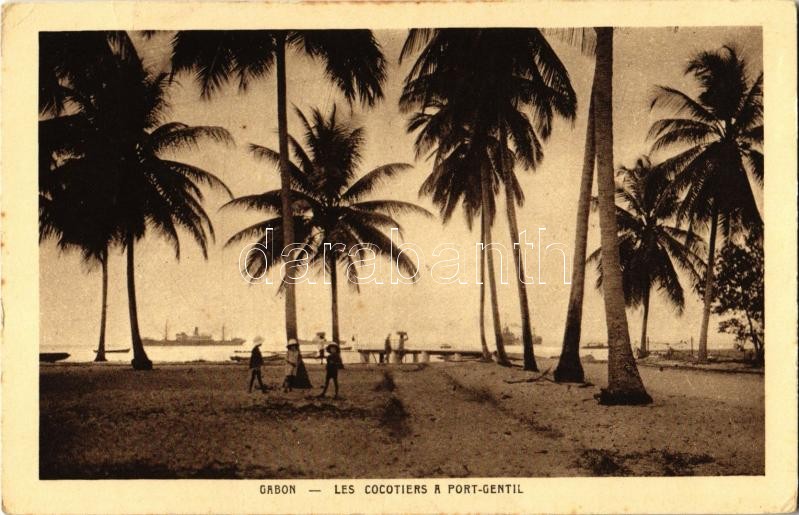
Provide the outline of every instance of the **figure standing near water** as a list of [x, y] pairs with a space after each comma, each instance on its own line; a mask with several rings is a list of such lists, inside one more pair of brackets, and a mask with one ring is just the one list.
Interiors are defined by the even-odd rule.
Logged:
[[327, 354], [326, 375], [324, 387], [319, 397], [323, 397], [326, 395], [327, 389], [331, 380], [333, 381], [335, 390], [333, 399], [338, 399], [339, 386], [338, 383], [338, 370], [344, 368], [340, 353], [340, 348], [336, 342], [333, 342], [326, 347]]
[[405, 343], [408, 338], [406, 331], [398, 331], [399, 339], [397, 350], [398, 357], [400, 362], [402, 362], [404, 358]]
[[256, 378], [262, 392], [267, 391], [262, 381], [261, 370], [263, 363], [263, 357], [260, 351], [260, 347], [262, 343], [263, 339], [258, 337], [254, 340], [255, 345], [252, 349], [249, 364], [249, 368], [251, 372], [248, 393], [252, 393], [252, 388]]
[[324, 363], [325, 353], [325, 333], [317, 333], [317, 345], [318, 357], [320, 361], [320, 365]]
[[385, 339], [384, 348], [384, 355], [381, 359], [381, 362], [385, 361], [386, 365], [389, 363], [390, 357], [392, 351], [391, 342], [391, 334], [389, 333]]

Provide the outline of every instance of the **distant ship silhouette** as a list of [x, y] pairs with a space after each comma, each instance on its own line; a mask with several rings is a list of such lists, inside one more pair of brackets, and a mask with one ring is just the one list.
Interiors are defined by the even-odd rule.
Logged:
[[188, 334], [184, 332], [177, 333], [174, 340], [168, 339], [168, 331], [167, 326], [165, 323], [164, 335], [164, 339], [142, 338], [143, 345], [156, 346], [212, 346], [216, 345], [223, 346], [233, 346], [242, 345], [246, 339], [238, 338], [225, 339], [225, 325], [222, 326], [222, 336], [221, 340], [215, 340], [211, 334], [200, 333], [199, 329], [196, 325], [192, 334]]

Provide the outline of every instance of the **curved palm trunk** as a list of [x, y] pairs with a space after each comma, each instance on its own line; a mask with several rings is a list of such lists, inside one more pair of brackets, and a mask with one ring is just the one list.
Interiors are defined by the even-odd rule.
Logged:
[[554, 375], [555, 382], [573, 382], [580, 383], [584, 382], [584, 374], [579, 355], [579, 348], [581, 336], [581, 325], [584, 291], [588, 226], [590, 210], [591, 194], [595, 164], [594, 113], [594, 91], [596, 87], [596, 77], [594, 77], [589, 105], [583, 165], [579, 192], [574, 253], [572, 271], [572, 280], [561, 354]]
[[139, 330], [137, 307], [135, 288], [134, 265], [134, 248], [135, 244], [134, 237], [128, 233], [126, 244], [127, 252], [127, 284], [131, 332], [133, 355], [132, 365], [135, 370], [148, 370], [152, 369], [152, 363], [147, 356], [142, 342]]
[[[491, 355], [487, 345], [485, 326], [485, 284], [486, 252], [484, 248], [481, 252], [480, 263], [480, 305], [479, 318], [480, 336], [482, 352], [482, 356], [484, 360], [491, 360]], [[482, 219], [483, 215], [481, 213], [481, 240], [485, 241], [484, 233], [483, 231], [484, 223]]]
[[709, 325], [710, 311], [714, 293], [714, 274], [715, 248], [717, 233], [718, 216], [715, 204], [711, 209], [711, 224], [708, 246], [708, 259], [705, 280], [705, 288], [702, 321], [698, 350], [698, 362], [707, 362], [708, 357], [707, 348], [707, 340]]
[[522, 256], [523, 251], [519, 239], [519, 234], [515, 208], [515, 200], [513, 194], [511, 177], [513, 170], [505, 170], [506, 163], [504, 154], [507, 138], [504, 126], [500, 126], [500, 151], [503, 155], [499, 162], [501, 167], [500, 176], [504, 178], [505, 184], [507, 218], [509, 223], [510, 238], [513, 243], [513, 253], [517, 274], [517, 291], [519, 299], [522, 334], [524, 370], [533, 371], [538, 371], [533, 348], [533, 337], [531, 327], [529, 308], [529, 302], [526, 291], [525, 272]]
[[608, 338], [609, 355], [608, 360], [608, 387], [602, 390], [599, 398], [601, 404], [643, 404], [652, 402], [642, 383], [632, 352], [626, 315], [617, 237], [613, 151], [612, 99], [613, 28], [596, 28], [597, 38], [596, 50], [595, 133], [601, 241], [601, 255], [603, 274], [603, 290]]
[[[494, 333], [497, 352], [497, 363], [504, 366], [509, 366], [510, 364], [505, 351], [501, 331], [501, 323], [498, 305], [498, 300], [494, 268], [493, 253], [484, 249], [487, 261], [487, 273], [489, 280], [489, 289], [491, 297], [491, 307]], [[481, 172], [481, 185], [482, 211], [484, 212], [488, 209], [489, 203], [489, 192], [491, 188], [487, 169]], [[483, 244], [488, 245], [491, 241], [491, 230], [489, 216], [482, 215], [482, 222], [484, 239]]]
[[650, 297], [650, 292], [648, 286], [645, 292], [643, 301], [644, 307], [642, 325], [642, 329], [640, 345], [639, 352], [639, 358], [643, 358], [649, 354], [647, 339], [647, 333], [649, 309]]
[[[279, 161], [281, 185], [281, 207], [283, 215], [282, 226], [283, 241], [285, 246], [294, 243], [294, 229], [291, 216], [290, 177], [289, 167], [287, 121], [286, 65], [285, 52], [286, 34], [282, 33], [278, 38], [276, 56], [277, 93], [278, 113], [279, 148]], [[294, 282], [285, 278], [294, 276], [295, 266], [287, 266], [284, 278], [285, 298], [285, 313], [286, 339], [297, 338], [298, 333], [295, 288]]]
[[338, 299], [337, 290], [337, 270], [335, 260], [333, 262], [330, 268], [331, 272], [330, 276], [331, 278], [331, 299], [332, 341], [341, 344], [339, 337]]
[[107, 301], [108, 279], [108, 261], [107, 250], [101, 254], [100, 259], [102, 274], [102, 301], [100, 327], [100, 332], [97, 353], [94, 362], [103, 362], [107, 361], [105, 354], [105, 340], [107, 313]]

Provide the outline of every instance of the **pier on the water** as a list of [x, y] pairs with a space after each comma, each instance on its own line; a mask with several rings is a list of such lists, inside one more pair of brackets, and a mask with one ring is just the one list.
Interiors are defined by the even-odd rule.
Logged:
[[385, 349], [381, 347], [379, 348], [358, 348], [353, 350], [359, 353], [361, 363], [381, 362], [396, 363], [411, 362], [416, 363], [420, 362], [425, 363], [429, 362], [431, 356], [441, 356], [448, 360], [458, 361], [465, 357], [474, 358], [478, 358], [482, 357], [482, 351], [471, 349], [467, 350], [461, 349], [414, 349], [392, 350], [387, 360]]

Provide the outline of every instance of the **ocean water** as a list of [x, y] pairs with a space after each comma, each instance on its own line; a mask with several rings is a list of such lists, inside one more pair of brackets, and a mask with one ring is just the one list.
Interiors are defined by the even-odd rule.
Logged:
[[[150, 346], [144, 348], [148, 356], [154, 363], [177, 363], [201, 361], [212, 362], [232, 362], [232, 357], [238, 357], [248, 359], [252, 346], [248, 343], [237, 346]], [[64, 352], [69, 354], [68, 358], [58, 362], [79, 363], [91, 362], [96, 358], [95, 347], [83, 346], [44, 346], [40, 348], [40, 352]], [[124, 353], [106, 353], [107, 362], [118, 363], [130, 363], [133, 357], [132, 350]], [[360, 361], [359, 353], [351, 351], [342, 351], [342, 358], [345, 363], [355, 363]], [[269, 347], [264, 344], [261, 348], [264, 357], [285, 353], [285, 348]], [[301, 350], [304, 355], [311, 352], [316, 353], [316, 348], [311, 346], [303, 346]], [[320, 363], [317, 358], [304, 357], [306, 363]]]
[[[230, 362], [232, 357], [239, 357], [248, 358], [252, 346], [248, 344], [237, 346], [150, 346], [145, 349], [149, 358], [155, 363], [172, 363], [200, 361], [215, 362]], [[40, 352], [65, 352], [70, 355], [67, 359], [59, 362], [69, 362], [73, 363], [92, 362], [96, 355], [93, 348], [86, 346], [50, 346], [40, 348]], [[560, 353], [560, 347], [537, 345], [535, 349], [536, 356], [547, 357], [557, 357]], [[129, 363], [132, 358], [132, 350], [124, 353], [106, 353], [106, 359], [110, 362]], [[342, 350], [342, 358], [345, 363], [360, 363], [360, 357], [357, 344], [352, 351]], [[598, 360], [607, 360], [607, 349], [583, 349], [581, 355], [591, 355]], [[319, 363], [318, 359], [306, 356], [310, 353], [315, 353], [316, 349], [311, 346], [303, 346], [301, 350], [305, 356], [305, 363]], [[261, 349], [265, 357], [276, 354], [284, 353], [285, 349], [263, 345]], [[506, 351], [512, 354], [521, 354], [522, 350], [521, 346], [508, 346]], [[422, 347], [407, 345], [406, 349], [411, 350]], [[376, 345], [363, 346], [372, 349], [382, 347]], [[439, 356], [432, 356], [430, 360], [440, 360]], [[377, 358], [373, 355], [370, 359], [374, 362]], [[408, 356], [405, 361], [409, 362], [413, 359]], [[436, 349], [440, 346], [432, 346], [428, 349]], [[479, 350], [479, 348], [470, 348], [467, 350]]]
[[[248, 358], [251, 347], [250, 342], [237, 346], [152, 346], [146, 347], [147, 356], [155, 363], [174, 363], [198, 361], [217, 362], [232, 362], [231, 357], [235, 356]], [[65, 352], [71, 355], [64, 362], [80, 363], [93, 361], [96, 355], [93, 350], [97, 347], [85, 346], [42, 346], [39, 352]], [[357, 348], [381, 349], [383, 344], [365, 345], [360, 346], [356, 344], [351, 351], [342, 351], [342, 358], [345, 363], [356, 363], [361, 361]], [[535, 345], [534, 350], [536, 357], [556, 358], [560, 355], [561, 349], [560, 345]], [[676, 350], [688, 350], [690, 346], [689, 342], [673, 343], [650, 342], [650, 351], [663, 351], [670, 347]], [[583, 347], [580, 352], [581, 356], [589, 356], [598, 361], [606, 361], [608, 357], [608, 348], [588, 348]], [[132, 358], [131, 350], [125, 353], [107, 353], [106, 357], [109, 362], [129, 363]], [[283, 354], [286, 349], [279, 346], [263, 344], [261, 350], [265, 357], [276, 354]], [[506, 351], [513, 356], [520, 356], [523, 348], [519, 345], [506, 346]], [[304, 354], [317, 352], [315, 346], [302, 346], [301, 350]], [[708, 345], [712, 349], [731, 349], [731, 345]], [[424, 349], [423, 345], [407, 345], [405, 349]], [[319, 363], [318, 359], [305, 357], [306, 363]], [[479, 350], [479, 347], [454, 347], [463, 350]], [[427, 349], [439, 349], [440, 345], [432, 344]], [[432, 356], [431, 360], [438, 360], [440, 357]], [[410, 355], [405, 361], [411, 361]], [[372, 356], [373, 363], [376, 358]]]

